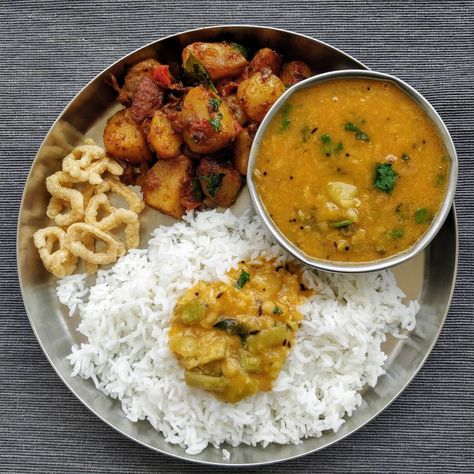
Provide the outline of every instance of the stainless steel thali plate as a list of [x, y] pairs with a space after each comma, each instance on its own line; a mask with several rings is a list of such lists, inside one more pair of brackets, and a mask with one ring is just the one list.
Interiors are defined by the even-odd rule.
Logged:
[[[123, 58], [97, 76], [73, 99], [53, 125], [40, 148], [31, 169], [25, 188], [19, 216], [17, 246], [19, 276], [25, 307], [35, 334], [45, 354], [60, 377], [81, 402], [110, 426], [132, 439], [150, 448], [175, 457], [210, 464], [243, 465], [262, 464], [288, 460], [326, 447], [355, 431], [377, 415], [395, 399], [420, 369], [436, 342], [447, 314], [453, 291], [457, 267], [458, 237], [456, 216], [453, 208], [439, 234], [422, 254], [393, 269], [398, 283], [409, 299], [417, 298], [421, 305], [415, 330], [405, 339], [399, 340], [389, 337], [383, 347], [388, 356], [385, 366], [386, 374], [380, 377], [376, 388], [363, 391], [363, 404], [347, 421], [337, 433], [328, 433], [319, 438], [308, 438], [298, 445], [271, 445], [266, 448], [243, 446], [231, 449], [231, 460], [225, 463], [219, 450], [210, 447], [197, 456], [188, 456], [182, 448], [166, 443], [161, 435], [146, 422], [133, 423], [126, 418], [118, 402], [111, 399], [95, 389], [93, 382], [70, 376], [71, 368], [66, 359], [73, 344], [82, 342], [76, 330], [79, 321], [76, 317], [70, 318], [56, 296], [56, 280], [45, 271], [33, 245], [32, 236], [36, 230], [49, 224], [45, 214], [48, 198], [44, 179], [60, 168], [60, 160], [87, 135], [102, 144], [102, 132], [106, 119], [121, 107], [115, 100], [116, 93], [105, 82], [110, 71], [121, 77], [127, 67], [146, 57], [155, 56], [164, 62], [180, 61], [180, 50], [187, 44], [194, 41], [230, 40], [256, 47], [271, 47], [293, 59], [305, 60], [316, 73], [342, 69], [365, 69], [365, 65], [335, 48], [309, 37], [287, 31], [264, 27], [248, 26], [222, 26], [194, 30], [170, 36], [152, 43]], [[150, 231], [157, 225], [174, 221], [148, 208], [142, 215], [141, 243], [146, 246]], [[232, 209], [236, 214], [250, 207], [249, 195], [245, 189]]]

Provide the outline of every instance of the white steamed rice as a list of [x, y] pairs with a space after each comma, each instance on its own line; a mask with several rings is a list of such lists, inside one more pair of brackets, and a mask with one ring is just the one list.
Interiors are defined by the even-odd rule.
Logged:
[[365, 385], [374, 386], [382, 373], [386, 356], [379, 347], [388, 333], [398, 336], [402, 330], [413, 330], [418, 303], [402, 304], [403, 292], [398, 288], [391, 272], [387, 271], [354, 276], [321, 274], [305, 269], [303, 276], [305, 285], [316, 290], [316, 294], [300, 307], [304, 319], [291, 352], [271, 392], [261, 393], [234, 404], [222, 403], [207, 392], [187, 387], [184, 380], [184, 371], [168, 348], [167, 331], [175, 302], [182, 292], [200, 280], [225, 279], [226, 272], [241, 260], [276, 258], [283, 262], [289, 257], [266, 233], [258, 218], [247, 215], [237, 218], [230, 212], [207, 211], [188, 215], [185, 220], [168, 227], [162, 226], [154, 230], [147, 250], [132, 250], [109, 270], [99, 270], [95, 285], [88, 290], [86, 275], [74, 275], [60, 280], [57, 291], [60, 301], [68, 306], [71, 314], [78, 310], [81, 320], [79, 330], [89, 341], [73, 348], [69, 358], [74, 374], [93, 381], [97, 388], [113, 398], [119, 399], [126, 416], [133, 421], [146, 419], [171, 443], [179, 444], [190, 454], [197, 454], [210, 444], [216, 447], [226, 442], [233, 446], [241, 444], [297, 443], [308, 436], [320, 436], [324, 430], [337, 431], [362, 401], [360, 392]]

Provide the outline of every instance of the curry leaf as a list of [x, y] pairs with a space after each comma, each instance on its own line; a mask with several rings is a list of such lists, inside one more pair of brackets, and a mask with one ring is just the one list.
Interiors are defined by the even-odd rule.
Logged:
[[230, 45], [237, 49], [247, 60], [249, 55], [247, 48], [240, 44], [239, 43], [231, 42]]
[[192, 183], [192, 196], [198, 201], [202, 201], [203, 198], [203, 194], [201, 186], [198, 178], [193, 178]]
[[187, 79], [192, 82], [196, 82], [202, 84], [213, 92], [217, 95], [219, 95], [214, 85], [208, 72], [202, 63], [193, 55], [190, 53], [187, 59], [183, 66]]
[[333, 228], [339, 228], [346, 227], [350, 225], [354, 222], [352, 219], [346, 219], [340, 221], [329, 223], [329, 226]]
[[250, 274], [243, 270], [242, 270], [238, 279], [236, 282], [236, 286], [238, 289], [242, 289], [246, 283], [250, 280]]
[[234, 319], [222, 319], [212, 326], [217, 329], [223, 330], [232, 335], [239, 335], [237, 334], [243, 333], [242, 327], [238, 321]]

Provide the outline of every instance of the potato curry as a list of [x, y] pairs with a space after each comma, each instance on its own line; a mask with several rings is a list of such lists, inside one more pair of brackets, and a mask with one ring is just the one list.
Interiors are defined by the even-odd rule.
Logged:
[[393, 83], [379, 80], [350, 78], [329, 80], [298, 91], [284, 104], [267, 129], [258, 152], [254, 177], [259, 194], [270, 216], [285, 236], [308, 255], [327, 260], [361, 262], [375, 260], [393, 255], [410, 247], [424, 234], [438, 210], [445, 195], [449, 170], [449, 160], [441, 138], [432, 122], [418, 104]]
[[295, 340], [295, 335], [302, 317], [297, 308], [311, 292], [304, 287], [297, 272], [288, 266], [275, 266], [275, 262], [259, 261], [252, 264], [244, 262], [228, 273], [228, 282], [200, 282], [185, 292], [176, 305], [169, 333], [169, 347], [175, 353], [185, 370], [185, 380], [188, 385], [210, 391], [222, 400], [234, 403], [257, 392], [270, 390], [273, 382], [277, 377]]
[[268, 48], [259, 49], [252, 54], [242, 45], [228, 42], [196, 42], [186, 46], [182, 51], [180, 63], [163, 64], [156, 58], [144, 59], [128, 69], [121, 85], [115, 76], [111, 76], [111, 83], [118, 93], [117, 100], [125, 106], [108, 120], [103, 134], [104, 144], [109, 156], [124, 163], [126, 169], [122, 179], [127, 184], [141, 184], [145, 202], [164, 213], [179, 218], [188, 210], [219, 206], [227, 207], [234, 203], [245, 180], [249, 152], [257, 127], [269, 109], [286, 88], [310, 76], [312, 70], [302, 61], [285, 61], [282, 55]]

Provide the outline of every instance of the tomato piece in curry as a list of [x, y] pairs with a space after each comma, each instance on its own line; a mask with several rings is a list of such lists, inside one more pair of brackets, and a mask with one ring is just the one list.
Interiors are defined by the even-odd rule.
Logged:
[[169, 333], [169, 346], [185, 369], [185, 380], [188, 385], [209, 391], [222, 400], [234, 403], [257, 392], [271, 390], [273, 381], [277, 378], [295, 339], [295, 335], [302, 317], [296, 308], [312, 292], [305, 288], [296, 270], [289, 265], [276, 267], [273, 261], [258, 261], [251, 264], [244, 262], [228, 273], [228, 282], [200, 282], [185, 292], [176, 305]]
[[352, 78], [331, 80], [297, 91], [280, 110], [269, 125], [258, 151], [254, 176], [257, 189], [267, 211], [282, 233], [309, 256], [332, 261], [360, 262], [378, 260], [401, 252], [409, 248], [424, 234], [440, 207], [446, 192], [449, 172], [449, 160], [443, 142], [431, 120], [416, 102], [393, 83], [381, 80]]

